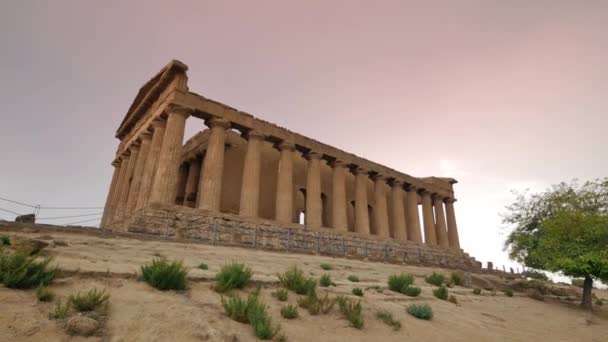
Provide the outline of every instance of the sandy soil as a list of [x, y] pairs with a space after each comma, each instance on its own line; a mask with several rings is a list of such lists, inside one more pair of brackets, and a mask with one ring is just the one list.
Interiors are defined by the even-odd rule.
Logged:
[[[449, 291], [458, 298], [458, 305], [436, 299], [422, 277], [435, 269], [422, 267], [393, 265], [319, 256], [267, 252], [248, 249], [121, 238], [105, 238], [66, 233], [10, 233], [8, 234], [66, 242], [67, 246], [52, 245], [42, 252], [53, 257], [64, 274], [50, 286], [63, 301], [70, 294], [95, 287], [105, 289], [111, 293], [108, 321], [102, 335], [87, 338], [68, 336], [58, 323], [47, 318], [54, 304], [38, 303], [34, 290], [12, 290], [0, 286], [0, 341], [256, 341], [250, 326], [232, 321], [223, 314], [219, 295], [211, 289], [213, 277], [222, 265], [232, 260], [244, 262], [255, 271], [253, 280], [262, 286], [262, 293], [274, 321], [279, 323], [289, 341], [400, 341], [407, 340], [430, 341], [606, 341], [608, 337], [608, 309], [605, 304], [592, 315], [580, 310], [575, 303], [554, 300], [536, 301], [519, 292], [510, 298], [499, 292], [495, 295], [473, 295], [471, 289], [457, 286]], [[325, 272], [319, 267], [319, 263], [331, 263], [335, 268], [329, 272], [338, 286], [329, 289], [331, 295], [349, 294], [353, 287], [385, 286], [388, 275], [405, 271], [417, 276], [416, 285], [423, 289], [419, 297], [411, 298], [386, 290], [382, 293], [368, 288], [363, 299], [365, 325], [362, 330], [352, 329], [336, 310], [328, 315], [312, 316], [300, 308], [300, 318], [288, 321], [280, 316], [279, 310], [283, 304], [269, 295], [277, 288], [276, 274], [295, 264], [316, 278]], [[182, 259], [190, 269], [188, 290], [182, 293], [159, 291], [136, 279], [141, 265], [161, 256]], [[433, 308], [434, 318], [430, 321], [417, 320], [405, 312], [406, 305], [415, 302], [429, 303]], [[374, 317], [377, 309], [388, 309], [402, 323], [402, 330], [394, 331]], [[488, 284], [496, 286], [501, 280], [494, 276], [475, 276], [474, 282], [481, 286]], [[360, 283], [348, 282], [347, 277], [352, 274], [359, 276]], [[209, 264], [209, 270], [201, 270], [195, 267], [202, 262]], [[607, 291], [595, 291], [599, 297], [608, 299]], [[297, 296], [290, 292], [289, 303], [296, 304]], [[242, 292], [253, 291], [253, 285]]]

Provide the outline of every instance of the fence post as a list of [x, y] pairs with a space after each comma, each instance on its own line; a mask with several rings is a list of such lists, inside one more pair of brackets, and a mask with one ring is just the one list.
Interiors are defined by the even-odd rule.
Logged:
[[344, 237], [343, 236], [341, 242], [342, 252], [343, 256], [346, 255], [346, 249]]
[[320, 245], [320, 236], [318, 235], [316, 236], [317, 244], [317, 251], [320, 255], [321, 250]]
[[364, 246], [364, 255], [367, 259], [368, 255], [368, 243], [366, 242]]
[[213, 233], [212, 238], [212, 244], [214, 245], [216, 244], [217, 236], [217, 222], [214, 222], [213, 228], [212, 229]]
[[256, 248], [257, 248], [257, 233], [258, 229], [257, 228], [254, 230], [254, 234], [253, 247]]
[[388, 256], [388, 245], [385, 244], [384, 247], [384, 262], [387, 262]]
[[287, 234], [287, 241], [286, 250], [289, 251], [291, 239], [291, 229], [288, 229]]

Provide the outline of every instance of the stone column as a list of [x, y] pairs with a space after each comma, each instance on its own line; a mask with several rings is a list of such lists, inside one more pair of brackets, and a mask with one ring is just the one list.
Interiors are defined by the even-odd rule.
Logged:
[[420, 194], [422, 198], [422, 207], [424, 223], [425, 244], [432, 245], [437, 245], [437, 240], [434, 221], [432, 203], [431, 197], [431, 193], [423, 189], [422, 189]]
[[199, 183], [199, 199], [198, 208], [219, 212], [221, 204], [221, 196], [225, 149], [226, 131], [230, 126], [230, 122], [224, 119], [218, 118], [215, 118], [205, 121], [210, 130], [209, 138], [206, 152]]
[[167, 108], [168, 114], [165, 131], [160, 151], [156, 173], [151, 190], [149, 202], [153, 203], [174, 204], [176, 199], [178, 180], [178, 175], [182, 150], [186, 120], [190, 114], [190, 110], [177, 106], [171, 106]]
[[246, 154], [244, 160], [244, 165], [242, 177], [242, 186], [241, 190], [239, 214], [243, 216], [252, 217], [258, 217], [260, 190], [261, 153], [261, 147], [265, 137], [260, 133], [256, 131], [250, 131], [243, 135], [248, 141]]
[[403, 200], [404, 195], [403, 188], [403, 183], [397, 180], [393, 180], [391, 186], [391, 210], [393, 226], [393, 238], [402, 241], [407, 241], [407, 233], [405, 216]]
[[190, 163], [184, 163], [179, 167], [178, 174], [178, 182], [175, 201], [175, 205], [185, 205], [186, 190], [186, 186], [188, 175], [190, 171]]
[[102, 217], [101, 223], [100, 224], [100, 228], [105, 228], [108, 218], [111, 214], [111, 211], [114, 206], [113, 200], [116, 196], [117, 189], [118, 185], [117, 185], [121, 168], [121, 164], [119, 161], [115, 161], [112, 163], [114, 170], [110, 187], [105, 204], [104, 211]]
[[306, 227], [311, 228], [318, 228], [322, 226], [322, 213], [321, 190], [321, 170], [320, 172], [322, 154], [314, 152], [309, 152], [306, 156], [308, 160], [308, 166], [306, 190], [306, 208], [305, 219]]
[[294, 199], [293, 188], [293, 155], [296, 147], [291, 143], [283, 141], [278, 146], [280, 153], [280, 158], [278, 168], [276, 195], [275, 217], [276, 221], [283, 223], [293, 223], [293, 203]]
[[433, 200], [435, 215], [435, 221], [436, 235], [438, 244], [442, 247], [449, 248], [449, 243], [447, 233], [446, 224], [446, 220], [443, 205], [443, 197], [437, 194], [433, 194]]
[[108, 223], [111, 223], [117, 219], [120, 211], [119, 205], [122, 194], [125, 190], [125, 182], [127, 178], [127, 173], [130, 157], [130, 153], [128, 150], [120, 157], [121, 161], [121, 166], [117, 185], [116, 192], [113, 199], [113, 205], [110, 211], [110, 215], [108, 218]]
[[370, 225], [368, 207], [368, 197], [367, 188], [369, 176], [368, 170], [358, 167], [354, 170], [355, 176], [355, 232], [368, 235], [370, 234]]
[[138, 161], [139, 156], [140, 146], [132, 144], [129, 148], [130, 152], [130, 156], [127, 170], [125, 176], [123, 186], [123, 190], [119, 198], [118, 207], [118, 217], [122, 218], [126, 218], [128, 214], [127, 206], [127, 202], [131, 186], [133, 174]]
[[407, 189], [406, 198], [406, 225], [408, 233], [407, 235], [409, 240], [415, 242], [422, 243], [422, 238], [420, 220], [418, 209], [418, 196], [416, 187], [409, 185]]
[[135, 168], [133, 176], [127, 201], [127, 212], [131, 213], [135, 210], [140, 192], [141, 183], [147, 159], [149, 154], [152, 137], [152, 133], [146, 131], [141, 134], [141, 146], [139, 156]]
[[377, 231], [377, 235], [384, 238], [389, 238], [390, 236], [389, 224], [388, 209], [386, 197], [385, 187], [386, 183], [386, 178], [381, 175], [375, 175], [374, 178], [374, 195], [375, 205], [373, 213], [374, 213], [374, 220]]
[[332, 178], [332, 224], [334, 229], [341, 231], [348, 231], [346, 204], [346, 195], [345, 172], [346, 163], [340, 160], [335, 160], [332, 164], [333, 171]]
[[153, 134], [148, 155], [146, 159], [144, 169], [142, 174], [139, 192], [137, 200], [136, 209], [139, 209], [145, 206], [149, 201], [150, 189], [151, 189], [156, 171], [165, 130], [166, 121], [162, 120], [156, 120], [151, 123], [151, 127], [153, 131]]
[[189, 161], [189, 168], [188, 177], [186, 181], [185, 197], [184, 201], [184, 205], [189, 207], [194, 208], [196, 203], [197, 192], [200, 174], [201, 172], [201, 161], [197, 157]]
[[457, 200], [453, 198], [445, 198], [445, 205], [447, 221], [448, 237], [449, 245], [451, 248], [460, 249], [459, 237], [457, 227], [454, 209], [454, 202]]

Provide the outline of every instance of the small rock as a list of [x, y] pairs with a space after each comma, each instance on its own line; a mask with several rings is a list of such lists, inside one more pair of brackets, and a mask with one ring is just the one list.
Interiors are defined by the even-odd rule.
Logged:
[[98, 321], [88, 317], [79, 314], [68, 319], [66, 326], [66, 332], [71, 335], [90, 336], [94, 334], [97, 330], [99, 326]]
[[28, 255], [33, 255], [37, 253], [41, 250], [47, 247], [50, 244], [41, 240], [31, 239], [15, 236], [11, 242], [11, 249], [17, 252]]
[[35, 215], [33, 214], [28, 214], [24, 215], [21, 215], [16, 217], [15, 222], [26, 223], [35, 223]]
[[57, 246], [68, 246], [68, 243], [66, 241], [62, 240], [53, 240], [54, 245]]

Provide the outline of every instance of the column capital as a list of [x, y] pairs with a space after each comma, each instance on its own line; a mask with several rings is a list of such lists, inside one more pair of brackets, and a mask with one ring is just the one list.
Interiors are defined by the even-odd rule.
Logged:
[[111, 165], [115, 167], [119, 166], [121, 162], [121, 160], [119, 159], [114, 159], [116, 160], [112, 161]]
[[139, 139], [144, 140], [151, 140], [153, 135], [153, 133], [149, 131], [146, 130], [140, 134]]
[[428, 190], [424, 188], [420, 188], [418, 189], [417, 190], [418, 194], [422, 196], [430, 196], [432, 194], [431, 191]]
[[166, 127], [166, 120], [162, 119], [163, 118], [159, 118], [153, 121], [152, 121], [150, 125], [153, 130], [157, 129], [158, 128], [162, 128]]
[[439, 201], [443, 202], [445, 198], [445, 196], [437, 193], [433, 193], [431, 196], [433, 200], [441, 200]]
[[309, 160], [313, 159], [318, 160], [319, 160], [322, 158], [323, 154], [318, 152], [313, 151], [309, 151], [309, 152], [305, 154], [305, 158]]
[[356, 165], [352, 169], [353, 174], [357, 175], [361, 174], [365, 174], [366, 176], [369, 172], [369, 169]]
[[349, 164], [347, 162], [339, 159], [334, 159], [330, 164], [333, 168], [338, 167], [345, 167]]
[[190, 116], [193, 110], [189, 108], [180, 105], [174, 104], [170, 104], [166, 107], [165, 111], [169, 114], [173, 114], [182, 115], [186, 117], [186, 118]]
[[378, 173], [376, 173], [371, 177], [374, 181], [379, 182], [385, 181], [386, 182], [388, 178], [385, 176]]
[[413, 184], [409, 184], [405, 183], [405, 189], [409, 192], [417, 192], [418, 188], [414, 185]]
[[444, 198], [444, 203], [448, 204], [452, 204], [456, 202], [458, 200], [455, 198], [448, 197]]
[[281, 142], [277, 144], [277, 148], [281, 151], [285, 150], [290, 151], [295, 151], [295, 146], [293, 143], [286, 141], [281, 141]]
[[205, 120], [205, 126], [206, 124], [209, 128], [220, 127], [224, 129], [228, 129], [231, 125], [229, 120], [228, 122], [228, 120], [221, 118], [214, 117], [209, 119]]
[[396, 179], [392, 179], [390, 182], [390, 185], [393, 187], [397, 187], [402, 188], [404, 184], [404, 182]]
[[127, 149], [132, 152], [139, 151], [141, 146], [140, 142], [134, 141]]
[[242, 133], [242, 137], [248, 140], [252, 139], [256, 139], [261, 140], [265, 139], [265, 135], [260, 132], [256, 130], [248, 130]]

